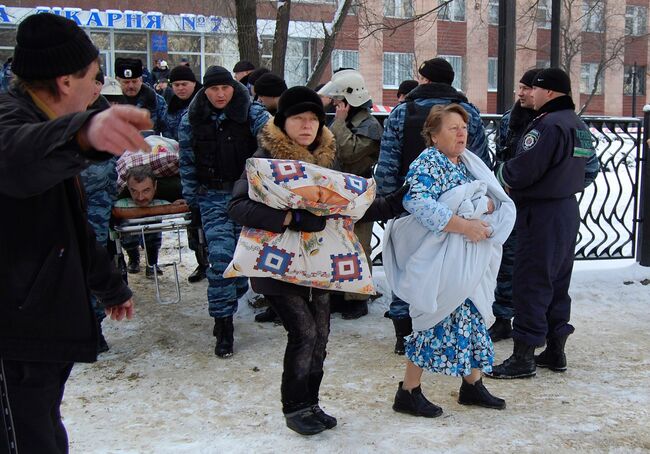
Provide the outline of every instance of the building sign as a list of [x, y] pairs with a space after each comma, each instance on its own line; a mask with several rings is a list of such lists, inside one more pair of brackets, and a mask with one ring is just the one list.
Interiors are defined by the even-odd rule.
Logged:
[[158, 12], [147, 12], [127, 10], [122, 11], [110, 9], [106, 10], [91, 9], [87, 10], [69, 7], [43, 7], [31, 8], [9, 7], [0, 4], [0, 25], [16, 25], [29, 15], [47, 12], [59, 15], [75, 21], [79, 26], [94, 28], [106, 28], [132, 30], [151, 30], [174, 31], [219, 33], [222, 22], [221, 17], [189, 14], [173, 15], [168, 15]]

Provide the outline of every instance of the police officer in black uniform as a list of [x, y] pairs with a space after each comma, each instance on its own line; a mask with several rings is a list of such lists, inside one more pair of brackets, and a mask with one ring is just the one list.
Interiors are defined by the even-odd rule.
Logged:
[[[574, 112], [575, 106], [570, 96], [571, 84], [568, 75], [560, 69], [550, 68], [538, 72], [533, 83], [533, 104], [539, 115], [530, 125], [518, 146], [515, 157], [497, 167], [497, 177], [507, 187], [517, 206], [516, 228], [518, 237], [513, 278], [513, 299], [515, 312], [513, 328], [514, 352], [503, 364], [494, 367], [489, 376], [493, 378], [522, 378], [535, 376], [536, 365], [560, 372], [566, 370], [565, 341], [575, 328], [569, 324], [571, 301], [568, 292], [573, 265], [575, 245], [580, 219], [578, 203], [575, 194], [584, 189], [586, 162], [595, 152], [590, 131]], [[540, 356], [534, 357], [535, 348], [545, 345], [546, 349]]]

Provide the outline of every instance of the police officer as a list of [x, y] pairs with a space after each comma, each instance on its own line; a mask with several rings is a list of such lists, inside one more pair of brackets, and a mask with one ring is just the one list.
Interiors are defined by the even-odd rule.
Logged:
[[[452, 87], [455, 74], [450, 64], [442, 58], [434, 58], [424, 62], [419, 69], [419, 85], [407, 94], [405, 101], [394, 108], [385, 122], [380, 148], [379, 158], [375, 171], [375, 177], [378, 193], [382, 195], [388, 195], [402, 186], [411, 162], [426, 148], [421, 133], [422, 127], [432, 106], [456, 103], [462, 106], [469, 115], [467, 148], [491, 167], [486, 135], [478, 108], [471, 104], [463, 94]], [[389, 309], [385, 316], [393, 321], [396, 336], [395, 353], [404, 354], [404, 336], [409, 335], [412, 330], [408, 304], [394, 295]]]
[[[509, 191], [517, 206], [517, 240], [513, 280], [514, 324], [513, 328], [514, 352], [503, 364], [494, 367], [489, 376], [496, 378], [522, 378], [535, 376], [536, 364], [560, 372], [566, 370], [565, 341], [575, 328], [569, 324], [571, 300], [568, 293], [574, 258], [574, 252], [580, 219], [578, 203], [575, 194], [584, 189], [586, 161], [595, 153], [590, 132], [574, 111], [575, 106], [570, 96], [571, 88], [569, 76], [559, 68], [542, 69], [534, 78], [532, 92], [534, 109], [538, 111], [538, 116], [529, 126], [517, 149], [515, 157], [497, 168], [497, 176]], [[534, 358], [535, 348], [546, 344], [546, 351]]]
[[252, 102], [245, 86], [234, 80], [228, 69], [218, 66], [211, 66], [206, 72], [203, 80], [204, 88], [197, 93], [187, 113], [182, 117], [179, 129], [180, 157], [180, 172], [183, 185], [183, 197], [191, 208], [199, 208], [208, 245], [210, 267], [207, 271], [209, 313], [215, 320], [213, 334], [217, 339], [215, 354], [220, 357], [228, 357], [233, 355], [233, 315], [237, 308], [237, 301], [248, 289], [247, 278], [225, 279], [223, 274], [233, 255], [240, 228], [228, 218], [227, 210], [234, 182], [241, 176], [247, 158], [251, 157], [257, 148], [256, 135], [266, 123], [270, 116], [261, 104]]
[[149, 110], [152, 121], [154, 125], [154, 130], [158, 135], [166, 129], [165, 124], [167, 105], [164, 98], [156, 93], [153, 89], [143, 83], [143, 67], [141, 59], [123, 58], [117, 58], [115, 61], [115, 72], [116, 78], [120, 85], [127, 104], [142, 108]]

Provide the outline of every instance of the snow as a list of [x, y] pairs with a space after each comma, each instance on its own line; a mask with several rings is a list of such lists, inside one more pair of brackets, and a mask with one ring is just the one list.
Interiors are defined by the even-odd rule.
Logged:
[[[384, 296], [370, 305], [370, 315], [354, 321], [342, 320], [339, 314], [333, 314], [325, 377], [321, 389], [321, 406], [339, 419], [338, 427], [312, 437], [303, 437], [285, 428], [278, 397], [286, 335], [283, 327], [253, 322], [254, 309], [242, 299], [235, 320], [235, 356], [221, 360], [213, 355], [212, 322], [207, 313], [206, 282], [190, 284], [185, 280], [195, 265], [185, 247], [180, 270], [183, 301], [178, 304], [156, 304], [152, 282], [142, 275], [130, 276], [137, 303], [135, 319], [125, 322], [104, 321], [104, 330], [111, 349], [94, 364], [76, 364], [67, 386], [62, 412], [70, 440], [70, 453], [196, 453], [283, 452], [306, 449], [318, 453], [404, 452], [405, 448], [430, 452], [540, 452], [563, 451], [610, 452], [647, 452], [650, 448], [647, 422], [650, 415], [650, 338], [647, 334], [650, 323], [650, 270], [631, 261], [577, 262], [571, 289], [575, 333], [567, 343], [569, 370], [563, 374], [541, 369], [534, 379], [506, 381], [483, 380], [491, 392], [507, 400], [508, 409], [500, 411], [461, 406], [456, 403], [459, 379], [424, 373], [422, 388], [427, 398], [443, 407], [444, 415], [435, 419], [417, 418], [395, 413], [391, 407], [397, 384], [403, 377], [404, 359], [393, 354], [394, 335], [391, 323], [382, 316], [390, 301]], [[513, 342], [505, 341], [495, 344], [498, 363], [510, 355]], [[162, 291], [173, 292], [170, 267], [161, 279]], [[383, 294], [388, 295], [382, 269], [376, 269], [375, 280]], [[174, 259], [173, 250], [163, 249], [163, 259]], [[166, 234], [164, 249], [173, 243]]]

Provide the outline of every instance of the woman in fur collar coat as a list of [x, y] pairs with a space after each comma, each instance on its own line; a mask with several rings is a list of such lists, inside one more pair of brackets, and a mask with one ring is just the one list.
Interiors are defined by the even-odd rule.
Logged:
[[[319, 405], [319, 394], [330, 324], [330, 310], [329, 295], [326, 291], [287, 283], [269, 278], [250, 278], [253, 289], [267, 298], [288, 332], [288, 341], [285, 354], [281, 388], [281, 397], [286, 424], [291, 429], [304, 435], [312, 435], [337, 426], [337, 419], [323, 412]], [[335, 156], [336, 146], [333, 134], [325, 127], [325, 113], [319, 96], [312, 90], [306, 87], [293, 87], [282, 94], [274, 120], [267, 123], [258, 136], [259, 148], [253, 157], [298, 160], [329, 168], [337, 168]], [[252, 200], [248, 197], [248, 182], [245, 173], [235, 185], [228, 215], [239, 224], [250, 227], [280, 233], [287, 229], [306, 232], [316, 232], [325, 229], [326, 219], [304, 210], [278, 210]], [[403, 211], [401, 200], [405, 192], [401, 190], [388, 197], [376, 199], [360, 222], [393, 218]]]

